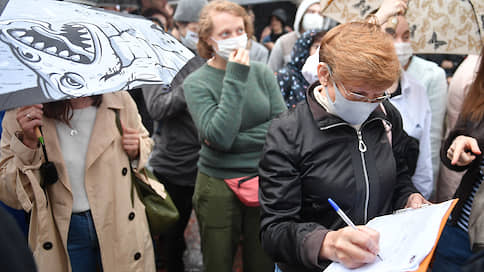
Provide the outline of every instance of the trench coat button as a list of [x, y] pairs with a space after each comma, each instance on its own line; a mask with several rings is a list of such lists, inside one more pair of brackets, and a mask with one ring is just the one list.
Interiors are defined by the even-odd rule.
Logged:
[[135, 260], [139, 260], [141, 257], [141, 253], [137, 252], [136, 254], [135, 252], [134, 259]]
[[128, 220], [133, 220], [135, 217], [135, 213], [134, 212], [130, 212], [128, 218], [130, 219]]
[[126, 167], [125, 166], [122, 170], [122, 175], [125, 176], [126, 176], [126, 175], [128, 171]]
[[53, 246], [51, 242], [46, 242], [43, 244], [43, 248], [46, 250], [48, 250], [52, 249]]

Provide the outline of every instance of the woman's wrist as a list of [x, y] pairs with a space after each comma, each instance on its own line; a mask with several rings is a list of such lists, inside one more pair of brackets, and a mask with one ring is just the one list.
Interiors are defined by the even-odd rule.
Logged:
[[322, 260], [327, 260], [336, 261], [336, 257], [334, 243], [334, 236], [335, 232], [333, 231], [329, 231], [326, 235], [322, 243], [322, 245], [319, 254], [319, 259]]
[[31, 149], [36, 149], [39, 145], [39, 143], [37, 139], [30, 139], [27, 137], [25, 137], [25, 134], [21, 131], [17, 131], [16, 133], [15, 131], [15, 135], [23, 144]]

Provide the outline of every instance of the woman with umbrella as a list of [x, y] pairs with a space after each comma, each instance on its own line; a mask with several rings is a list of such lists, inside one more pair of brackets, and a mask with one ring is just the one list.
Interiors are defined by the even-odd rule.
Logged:
[[[142, 124], [135, 103], [127, 92], [119, 92], [23, 107], [6, 112], [1, 142], [0, 185], [0, 199], [12, 207], [31, 212], [29, 242], [34, 254], [39, 271], [59, 272], [74, 271], [155, 271], [152, 243], [144, 208], [136, 193], [132, 191], [130, 165], [135, 169], [141, 169], [145, 164], [152, 146], [152, 142]], [[44, 160], [36, 133], [37, 127], [42, 127], [48, 157], [58, 171], [58, 181], [47, 185], [39, 169]], [[123, 137], [116, 125], [116, 110], [123, 126]]]

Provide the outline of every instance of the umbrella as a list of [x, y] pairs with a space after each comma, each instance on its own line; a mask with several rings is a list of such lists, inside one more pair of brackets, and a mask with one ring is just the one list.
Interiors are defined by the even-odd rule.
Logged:
[[147, 84], [159, 84], [168, 87], [176, 73], [194, 55], [175, 39], [150, 21], [140, 17], [107, 11], [72, 3], [47, 0], [9, 0], [0, 12], [0, 109], [8, 109], [19, 106], [92, 95], [134, 88]]
[[[484, 0], [409, 0], [406, 16], [409, 23], [413, 48], [416, 53], [445, 54], [479, 54], [480, 50], [484, 44]], [[342, 22], [346, 22], [365, 18], [369, 14], [380, 6], [382, 0], [322, 0], [323, 14], [336, 20]]]
[[[291, 2], [295, 4], [296, 4], [300, 1], [296, 0], [231, 0], [229, 1], [234, 2], [240, 5], [244, 5], [261, 4], [273, 3], [280, 2]], [[179, 0], [168, 0], [168, 3], [171, 4], [178, 4]]]
[[139, 0], [64, 0], [67, 1], [77, 3], [86, 4], [88, 5], [100, 7], [100, 6], [105, 7], [119, 6], [121, 8], [139, 8]]

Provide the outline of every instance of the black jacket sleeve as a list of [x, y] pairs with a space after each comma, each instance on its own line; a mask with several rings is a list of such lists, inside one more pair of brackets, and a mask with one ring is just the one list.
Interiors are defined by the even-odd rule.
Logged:
[[273, 260], [289, 264], [302, 264], [309, 268], [319, 267], [317, 255], [322, 242], [328, 230], [316, 223], [308, 222], [301, 222], [300, 213], [302, 205], [302, 192], [300, 174], [296, 166], [298, 162], [298, 153], [295, 149], [291, 130], [283, 120], [276, 118], [272, 123], [267, 136], [262, 158], [259, 165], [260, 186], [259, 191], [259, 198], [261, 205], [261, 242], [264, 249]]

